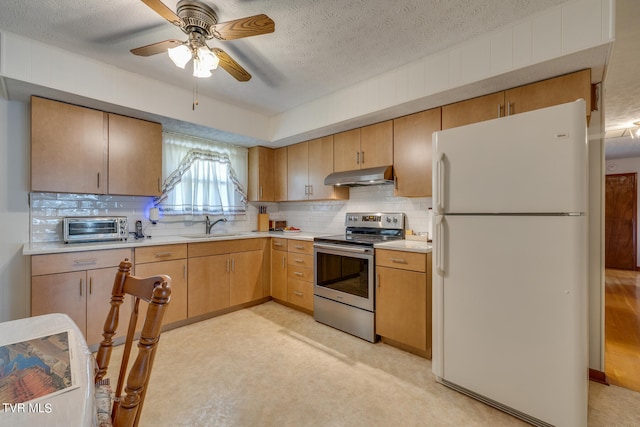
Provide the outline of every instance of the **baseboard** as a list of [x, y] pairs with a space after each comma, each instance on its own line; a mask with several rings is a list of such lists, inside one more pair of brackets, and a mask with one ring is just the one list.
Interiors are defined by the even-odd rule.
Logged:
[[589, 380], [602, 384], [609, 386], [610, 384], [605, 373], [597, 370], [591, 369], [589, 369]]

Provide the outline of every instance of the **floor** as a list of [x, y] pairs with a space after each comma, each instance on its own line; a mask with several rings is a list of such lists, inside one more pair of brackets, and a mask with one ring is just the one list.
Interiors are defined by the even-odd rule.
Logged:
[[611, 384], [613, 384], [640, 392], [640, 272], [627, 270], [607, 269], [605, 273], [605, 372]]
[[[508, 415], [436, 383], [432, 373], [430, 361], [381, 343], [372, 344], [316, 322], [312, 317], [271, 301], [266, 303], [163, 333], [141, 420], [141, 426], [433, 426], [511, 426], [528, 425]], [[589, 426], [640, 425], [640, 393], [614, 386], [607, 386], [590, 382]], [[115, 347], [112, 360], [118, 360], [122, 347]], [[118, 372], [115, 363], [109, 372]]]

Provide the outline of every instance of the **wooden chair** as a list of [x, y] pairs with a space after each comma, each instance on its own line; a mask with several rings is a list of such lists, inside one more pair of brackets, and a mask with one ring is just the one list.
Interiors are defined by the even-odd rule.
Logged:
[[[95, 376], [97, 405], [105, 404], [98, 396], [111, 396], [111, 389], [104, 377], [107, 372], [112, 351], [113, 340], [119, 321], [119, 309], [126, 295], [134, 296], [134, 306], [129, 322], [116, 390], [113, 400], [110, 419], [104, 420], [107, 426], [110, 420], [114, 426], [137, 426], [141, 412], [160, 335], [163, 318], [170, 300], [171, 288], [171, 278], [166, 275], [159, 275], [146, 278], [140, 278], [130, 275], [131, 263], [126, 259], [120, 263], [115, 279], [110, 303], [111, 307], [104, 325], [103, 340], [100, 345], [96, 358], [97, 366]], [[139, 306], [141, 300], [149, 304], [138, 344], [138, 354], [127, 376], [126, 374], [137, 322]], [[123, 396], [122, 391], [126, 375], [126, 385]], [[108, 418], [109, 410], [103, 418]]]

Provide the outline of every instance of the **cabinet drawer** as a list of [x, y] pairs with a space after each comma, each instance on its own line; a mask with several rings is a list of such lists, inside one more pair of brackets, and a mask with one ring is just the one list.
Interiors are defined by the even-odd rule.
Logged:
[[266, 241], [266, 238], [252, 238], [248, 239], [243, 239], [192, 243], [188, 243], [188, 258], [192, 257], [207, 256], [239, 252], [258, 250], [264, 249]]
[[376, 265], [407, 270], [422, 272], [426, 272], [427, 268], [427, 259], [426, 254], [413, 252], [409, 252], [381, 249], [376, 249]]
[[305, 241], [289, 239], [288, 242], [288, 252], [303, 253], [313, 255], [313, 241]]
[[295, 267], [305, 267], [313, 269], [314, 265], [313, 264], [313, 255], [309, 255], [297, 253], [290, 253], [288, 257], [288, 264]]
[[187, 244], [178, 244], [174, 245], [162, 245], [140, 248], [135, 248], [135, 263], [140, 264], [152, 262], [173, 260], [178, 259], [183, 259], [187, 257]]
[[286, 251], [288, 246], [287, 239], [281, 238], [272, 238], [272, 240], [271, 245], [274, 250]]
[[288, 283], [288, 302], [313, 312], [313, 284], [311, 283], [289, 278]]
[[314, 278], [313, 277], [313, 268], [299, 267], [290, 264], [287, 272], [288, 278], [310, 282], [313, 282]]
[[31, 266], [32, 276], [65, 272], [78, 271], [101, 268], [118, 266], [121, 261], [132, 258], [132, 252], [130, 248], [98, 251], [87, 251], [57, 254], [50, 254], [36, 255], [32, 256]]

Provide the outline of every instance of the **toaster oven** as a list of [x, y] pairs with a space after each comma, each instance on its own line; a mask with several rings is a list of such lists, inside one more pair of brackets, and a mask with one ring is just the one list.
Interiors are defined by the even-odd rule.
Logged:
[[65, 217], [63, 221], [63, 239], [65, 243], [78, 242], [88, 242], [118, 240], [126, 240], [129, 234], [127, 217], [114, 216], [116, 217]]

